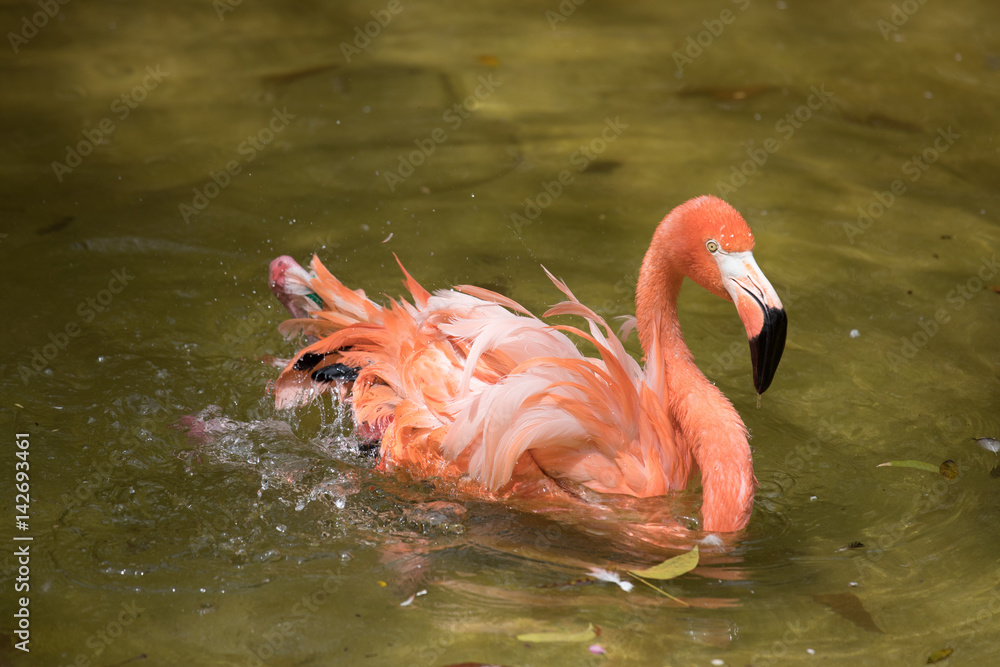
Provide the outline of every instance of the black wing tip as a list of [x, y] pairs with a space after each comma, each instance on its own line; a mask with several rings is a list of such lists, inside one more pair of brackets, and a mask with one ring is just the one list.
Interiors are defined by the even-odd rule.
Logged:
[[340, 363], [336, 363], [324, 367], [312, 373], [311, 377], [313, 381], [326, 383], [333, 382], [352, 382], [358, 377], [359, 369]]

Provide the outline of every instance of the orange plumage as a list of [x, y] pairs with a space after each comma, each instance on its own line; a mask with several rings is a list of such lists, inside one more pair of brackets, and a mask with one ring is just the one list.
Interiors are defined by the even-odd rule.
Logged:
[[[730, 402], [699, 372], [682, 338], [676, 314], [676, 300], [684, 274], [725, 299], [734, 300], [750, 337], [758, 392], [768, 388], [785, 339], [785, 316], [777, 296], [752, 259], [753, 239], [745, 222], [729, 205], [712, 197], [700, 197], [673, 210], [659, 226], [644, 260], [637, 291], [637, 327], [647, 360], [643, 368], [630, 356], [602, 318], [579, 302], [564, 283], [547, 274], [566, 299], [542, 315], [576, 315], [585, 319], [587, 330], [548, 324], [502, 294], [469, 285], [428, 293], [403, 268], [404, 282], [412, 297], [380, 306], [339, 282], [314, 256], [308, 273], [287, 256], [273, 260], [271, 268], [271, 288], [295, 317], [280, 326], [286, 336], [302, 333], [317, 340], [298, 352], [274, 384], [278, 408], [300, 406], [335, 386], [350, 400], [360, 435], [380, 442], [378, 469], [403, 468], [415, 477], [454, 481], [467, 491], [487, 496], [510, 496], [549, 480], [577, 483], [600, 492], [650, 497], [685, 488], [690, 478], [700, 470], [703, 490], [703, 529], [728, 533], [743, 528], [749, 519], [755, 483], [746, 429]], [[584, 357], [569, 336], [591, 341], [600, 357]]]

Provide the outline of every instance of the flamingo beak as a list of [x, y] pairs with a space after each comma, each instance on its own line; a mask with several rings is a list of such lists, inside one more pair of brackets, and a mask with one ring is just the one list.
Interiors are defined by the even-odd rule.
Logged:
[[777, 294], [756, 263], [750, 251], [737, 253], [718, 253], [717, 259], [721, 274], [723, 285], [736, 306], [749, 340], [753, 370], [753, 381], [758, 394], [762, 394], [770, 385], [780, 361], [786, 340], [787, 318], [785, 311]]

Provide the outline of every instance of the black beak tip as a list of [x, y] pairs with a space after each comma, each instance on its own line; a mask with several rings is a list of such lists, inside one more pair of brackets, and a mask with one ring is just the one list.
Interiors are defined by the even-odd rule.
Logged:
[[764, 323], [759, 334], [749, 341], [752, 361], [754, 386], [758, 394], [763, 394], [770, 385], [775, 373], [782, 355], [786, 339], [787, 323], [787, 317], [784, 309], [775, 309], [767, 307], [764, 311]]

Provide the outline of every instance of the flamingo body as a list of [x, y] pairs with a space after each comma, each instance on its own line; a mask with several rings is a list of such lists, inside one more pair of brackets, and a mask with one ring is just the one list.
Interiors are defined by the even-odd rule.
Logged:
[[[742, 529], [749, 519], [755, 485], [747, 430], [731, 403], [700, 373], [682, 339], [676, 315], [676, 297], [685, 274], [720, 296], [735, 301], [752, 343], [761, 344], [762, 383], [757, 381], [758, 352], [753, 353], [758, 391], [766, 389], [784, 344], [784, 314], [777, 296], [752, 259], [753, 238], [741, 216], [721, 200], [703, 196], [677, 208], [659, 225], [639, 276], [636, 325], [646, 357], [645, 367], [633, 360], [602, 318], [578, 301], [565, 284], [545, 271], [566, 298], [542, 316], [577, 315], [587, 322], [587, 330], [546, 323], [509, 298], [490, 290], [467, 285], [429, 293], [400, 266], [412, 301], [395, 300], [383, 307], [343, 285], [314, 256], [308, 273], [289, 257], [280, 257], [271, 264], [271, 288], [295, 317], [280, 326], [286, 337], [301, 333], [316, 340], [293, 357], [274, 385], [278, 408], [300, 406], [336, 386], [349, 401], [361, 436], [380, 442], [378, 469], [403, 468], [416, 477], [455, 481], [467, 491], [490, 497], [509, 496], [551, 481], [580, 484], [598, 492], [647, 497], [684, 489], [697, 470], [701, 472], [703, 529], [725, 533]], [[569, 335], [591, 341], [600, 356], [584, 357]], [[750, 288], [746, 294], [729, 284], [734, 270]]]

